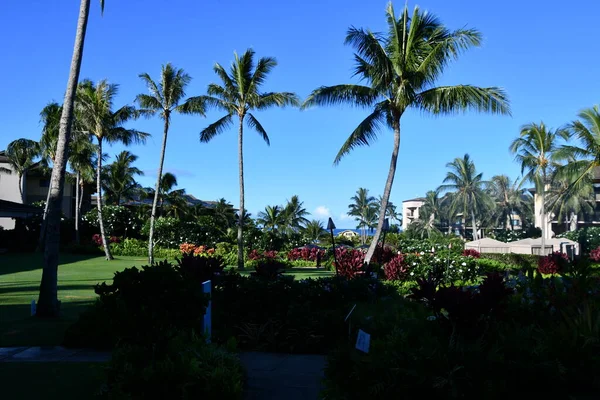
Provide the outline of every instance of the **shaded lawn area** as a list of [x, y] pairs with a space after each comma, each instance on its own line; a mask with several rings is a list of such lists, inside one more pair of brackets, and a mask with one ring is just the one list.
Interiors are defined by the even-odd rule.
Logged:
[[[109, 262], [100, 257], [85, 255], [61, 254], [58, 272], [58, 296], [61, 303], [61, 319], [40, 319], [30, 316], [30, 305], [32, 300], [37, 301], [42, 272], [42, 254], [28, 253], [26, 254], [10, 254], [0, 255], [0, 347], [60, 345], [63, 341], [64, 333], [86, 307], [95, 300], [96, 296], [93, 289], [96, 284], [106, 281], [110, 282], [115, 272], [129, 267], [145, 265], [148, 259], [141, 257], [118, 257]], [[331, 276], [333, 272], [312, 268], [295, 268], [285, 273], [293, 275], [298, 279], [313, 278]], [[250, 271], [243, 271], [247, 275]]]
[[0, 362], [0, 397], [4, 399], [21, 400], [37, 399], [60, 400], [69, 400], [92, 399], [99, 390], [104, 380], [103, 363], [53, 362], [44, 363], [32, 362], [17, 363], [13, 362]]

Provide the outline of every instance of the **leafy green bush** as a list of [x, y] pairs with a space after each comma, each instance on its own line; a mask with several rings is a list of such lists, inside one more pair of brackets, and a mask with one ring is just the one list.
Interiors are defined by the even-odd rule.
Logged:
[[524, 254], [506, 253], [482, 253], [480, 256], [480, 260], [494, 260], [499, 262], [508, 266], [514, 270], [525, 270], [536, 269], [538, 265], [539, 256], [535, 255]]
[[[118, 243], [113, 243], [110, 245], [113, 256], [124, 256], [147, 257], [148, 253], [148, 242], [143, 240], [137, 239], [127, 238]], [[154, 249], [154, 257], [157, 259], [168, 259], [172, 260], [181, 255], [180, 251], [176, 249], [166, 248], [155, 246]]]
[[[103, 208], [103, 219], [106, 236], [131, 237], [139, 237], [142, 223], [137, 217], [129, 208], [123, 206], [105, 205]], [[82, 223], [95, 228], [96, 232], [99, 232], [98, 213], [97, 208], [93, 208], [82, 216]]]
[[393, 296], [398, 293], [394, 287], [385, 285], [378, 280], [364, 279], [348, 280], [338, 277], [294, 281], [292, 277], [284, 276], [276, 280], [270, 280], [247, 277], [234, 273], [225, 273], [216, 282], [213, 291], [213, 336], [215, 340], [223, 342], [234, 336], [243, 349], [280, 352], [305, 353], [325, 353], [342, 337], [348, 334], [348, 325], [343, 321], [353, 305], [359, 303], [372, 303], [386, 296]]
[[516, 266], [507, 264], [503, 262], [493, 259], [483, 258], [479, 258], [476, 262], [482, 272], [486, 273], [495, 272], [505, 272], [510, 271], [514, 269], [519, 269]]
[[215, 249], [215, 254], [223, 258], [225, 265], [230, 266], [237, 265], [237, 246], [230, 243], [225, 242], [221, 242], [216, 244]]
[[594, 249], [600, 246], [600, 227], [587, 227], [562, 234], [559, 236], [578, 242], [581, 247], [581, 254], [587, 255]]
[[[165, 260], [152, 266], [142, 266], [140, 270], [134, 267], [115, 273], [112, 284], [103, 283], [96, 286], [95, 291], [99, 296], [98, 302], [84, 313], [80, 318], [66, 333], [65, 341], [67, 345], [77, 347], [112, 348], [116, 343], [159, 344], [168, 340], [173, 331], [202, 331], [203, 317], [208, 300], [202, 289], [201, 283], [183, 275], [180, 268], [176, 268]], [[101, 336], [96, 332], [102, 332]]]
[[206, 344], [202, 337], [186, 334], [180, 334], [172, 339], [162, 347], [133, 344], [124, 344], [115, 350], [107, 370], [107, 384], [102, 396], [107, 399], [211, 399], [237, 400], [242, 398], [244, 372], [238, 357], [217, 346]]
[[[214, 246], [214, 237], [210, 235], [209, 229], [205, 228], [200, 224], [195, 222], [185, 221], [171, 217], [160, 217], [155, 220], [155, 231], [154, 231], [156, 243], [162, 247], [171, 248], [178, 248], [181, 243], [190, 243], [198, 245], [203, 245]], [[146, 221], [141, 230], [142, 235], [149, 236], [150, 221]]]

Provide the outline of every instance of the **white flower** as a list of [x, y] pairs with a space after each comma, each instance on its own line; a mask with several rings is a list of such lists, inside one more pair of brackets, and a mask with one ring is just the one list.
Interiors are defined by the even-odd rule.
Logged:
[[414, 276], [414, 272], [411, 272], [410, 275], [413, 276]]
[[464, 263], [463, 261], [462, 266], [466, 266], [467, 265], [465, 261]]
[[461, 273], [464, 271], [461, 269], [458, 270], [460, 274]]

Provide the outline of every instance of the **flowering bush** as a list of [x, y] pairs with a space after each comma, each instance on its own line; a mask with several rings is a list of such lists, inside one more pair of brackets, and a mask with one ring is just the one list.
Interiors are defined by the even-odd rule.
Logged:
[[183, 243], [179, 246], [182, 254], [188, 254], [193, 252], [196, 246], [194, 244], [188, 243]]
[[197, 246], [193, 244], [189, 243], [183, 243], [179, 246], [182, 254], [186, 255], [188, 254], [192, 254], [195, 256], [211, 256], [215, 253], [215, 249], [211, 248], [207, 249], [206, 246], [200, 245], [202, 246]]
[[600, 227], [586, 227], [578, 230], [566, 232], [558, 236], [563, 237], [580, 243], [581, 247], [581, 251], [583, 254], [587, 254], [600, 246]]
[[403, 254], [398, 254], [387, 263], [384, 267], [384, 273], [387, 280], [405, 280], [408, 278], [409, 266], [405, 260]]
[[480, 258], [480, 252], [474, 249], [466, 249], [462, 251], [462, 256], [477, 258]]
[[364, 272], [364, 260], [365, 254], [359, 250], [342, 248], [338, 248], [334, 251], [336, 255], [334, 265], [339, 275], [351, 279]]
[[286, 265], [284, 261], [278, 257], [278, 252], [273, 250], [269, 251], [265, 251], [261, 253], [254, 249], [249, 253], [248, 258], [252, 261], [251, 265], [254, 267], [255, 271], [252, 275], [262, 278], [269, 279], [276, 279], [282, 274], [285, 269]]
[[590, 259], [595, 262], [600, 262], [600, 247], [598, 247], [590, 252]]
[[[92, 242], [97, 245], [100, 246], [102, 246], [103, 245], [101, 235], [99, 234], [94, 234], [92, 237]], [[107, 238], [108, 243], [119, 243], [121, 242], [120, 238], [119, 238], [115, 236], [111, 236]]]
[[388, 246], [384, 248], [382, 245], [378, 244], [376, 248], [371, 261], [374, 263], [379, 264], [385, 264], [389, 262], [393, 259], [395, 254], [389, 246]]
[[566, 254], [559, 252], [555, 252], [547, 256], [540, 257], [538, 264], [538, 272], [544, 274], [556, 274], [561, 272], [565, 270], [567, 266], [568, 262], [568, 257]]
[[400, 274], [404, 279], [416, 280], [420, 278], [427, 278], [432, 275], [446, 283], [452, 283], [456, 281], [469, 281], [475, 279], [479, 274], [481, 270], [474, 257], [459, 255], [447, 252], [443, 253], [431, 253], [422, 252], [418, 253], [413, 253], [403, 254], [403, 261], [406, 266], [408, 275]]
[[[103, 208], [103, 221], [106, 234], [108, 236], [137, 237], [140, 231], [141, 226], [141, 222], [127, 207], [121, 206], [105, 205]], [[82, 216], [82, 222], [95, 228], [99, 228], [98, 217], [98, 212], [96, 208], [94, 208]]]
[[302, 260], [309, 261], [314, 261], [317, 259], [317, 255], [320, 254], [321, 259], [323, 259], [325, 255], [325, 250], [316, 247], [312, 248], [304, 247], [299, 248], [295, 248], [289, 251], [286, 258], [290, 261]]

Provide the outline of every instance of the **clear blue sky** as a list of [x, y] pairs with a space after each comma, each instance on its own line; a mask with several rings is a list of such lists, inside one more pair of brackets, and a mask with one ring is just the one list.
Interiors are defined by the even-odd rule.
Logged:
[[[559, 6], [547, 1], [430, 0], [410, 3], [435, 13], [449, 28], [475, 27], [484, 34], [484, 46], [469, 52], [448, 68], [440, 84], [470, 84], [504, 87], [511, 98], [513, 117], [490, 116], [473, 114], [436, 118], [416, 113], [406, 114], [402, 122], [402, 140], [399, 163], [391, 198], [399, 207], [403, 199], [419, 196], [438, 186], [445, 175], [445, 163], [468, 152], [486, 178], [503, 172], [515, 178], [520, 173], [507, 149], [523, 123], [542, 120], [554, 128], [574, 119], [578, 110], [600, 103], [599, 54], [596, 50], [600, 1], [573, 1]], [[251, 46], [259, 56], [275, 56], [279, 63], [266, 86], [266, 90], [295, 91], [304, 99], [316, 86], [351, 82], [352, 49], [343, 45], [346, 30], [351, 25], [383, 31], [386, 0], [255, 1], [141, 0], [107, 0], [103, 18], [97, 0], [93, 0], [81, 76], [95, 80], [106, 78], [121, 85], [117, 106], [132, 102], [136, 95], [146, 90], [137, 75], [144, 71], [157, 78], [162, 63], [171, 62], [187, 71], [193, 78], [188, 95], [204, 94], [207, 83], [216, 80], [212, 68], [215, 61], [228, 66], [236, 49], [239, 53]], [[246, 205], [253, 216], [266, 205], [280, 204], [296, 193], [315, 217], [323, 218], [327, 209], [339, 227], [354, 227], [354, 223], [343, 218], [350, 198], [359, 187], [367, 187], [374, 196], [382, 193], [389, 163], [392, 135], [385, 131], [371, 148], [358, 148], [335, 168], [331, 164], [342, 142], [368, 112], [350, 107], [331, 107], [302, 112], [295, 110], [272, 110], [256, 113], [272, 140], [268, 148], [253, 131], [245, 135]], [[43, 1], [4, 1], [0, 7], [0, 49], [3, 55], [0, 67], [0, 149], [18, 137], [40, 138], [39, 110], [50, 100], [62, 101], [70, 64], [79, 0]], [[235, 205], [239, 204], [235, 130], [226, 132], [209, 144], [199, 144], [199, 131], [220, 116], [213, 111], [206, 117], [175, 117], [172, 124], [165, 163], [166, 170], [176, 173], [181, 187], [201, 199], [211, 200], [224, 197]], [[140, 180], [144, 186], [153, 184], [159, 156], [162, 124], [157, 118], [129, 124], [154, 135], [146, 146], [134, 146], [130, 150], [139, 156], [138, 167], [147, 173]], [[113, 156], [122, 149], [116, 146], [106, 149]], [[395, 2], [397, 13], [405, 3]]]

